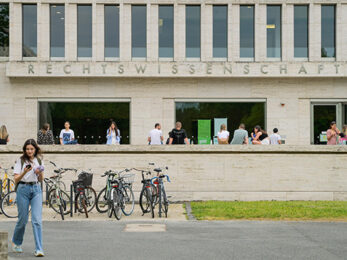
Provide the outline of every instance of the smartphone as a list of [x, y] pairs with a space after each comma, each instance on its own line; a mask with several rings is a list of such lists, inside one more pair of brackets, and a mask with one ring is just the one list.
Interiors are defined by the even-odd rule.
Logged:
[[27, 166], [24, 168], [29, 169], [31, 168], [31, 165], [25, 165]]

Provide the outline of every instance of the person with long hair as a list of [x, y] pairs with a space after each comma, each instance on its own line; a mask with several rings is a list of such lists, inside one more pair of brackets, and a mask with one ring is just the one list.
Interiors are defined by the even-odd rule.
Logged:
[[225, 124], [221, 124], [220, 129], [220, 130], [217, 135], [218, 140], [218, 144], [228, 144], [229, 142], [229, 136], [230, 134], [228, 130], [227, 132], [227, 128]]
[[42, 161], [41, 152], [40, 148], [34, 139], [29, 139], [24, 143], [22, 156], [17, 160], [14, 169], [14, 178], [16, 186], [16, 197], [18, 212], [18, 218], [12, 239], [12, 248], [14, 252], [21, 253], [22, 249], [21, 247], [29, 214], [29, 204], [31, 207], [31, 219], [35, 244], [35, 249], [34, 256], [44, 256], [42, 241], [42, 192], [40, 183], [44, 177], [44, 167]]
[[7, 131], [7, 129], [5, 125], [2, 125], [0, 128], [0, 145], [6, 145], [9, 141], [9, 135]]
[[50, 125], [47, 123], [46, 122], [38, 132], [37, 137], [37, 143], [40, 144], [45, 144], [49, 145], [54, 144], [54, 140], [52, 131], [50, 129]]
[[336, 125], [336, 123], [337, 122], [333, 121], [330, 123], [330, 127], [327, 131], [327, 145], [336, 145], [338, 140], [338, 135], [339, 137], [340, 132]]
[[106, 139], [107, 137], [107, 143], [105, 144], [113, 145], [120, 144], [120, 131], [117, 126], [117, 124], [113, 121], [112, 120], [110, 126], [107, 130], [107, 134]]
[[267, 132], [264, 130], [258, 125], [257, 124], [254, 128], [254, 133], [253, 131], [252, 136], [254, 136], [253, 141], [252, 139], [252, 144], [256, 144], [259, 145], [263, 144], [268, 145], [269, 143], [269, 138]]

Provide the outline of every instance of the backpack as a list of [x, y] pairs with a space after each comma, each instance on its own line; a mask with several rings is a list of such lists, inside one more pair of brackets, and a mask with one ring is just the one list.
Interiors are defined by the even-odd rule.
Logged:
[[[40, 166], [42, 165], [42, 160], [40, 158], [36, 157], [37, 160]], [[23, 158], [21, 158], [21, 169], [22, 169], [25, 162]], [[19, 184], [18, 182], [15, 186], [15, 193], [17, 191], [18, 185]]]

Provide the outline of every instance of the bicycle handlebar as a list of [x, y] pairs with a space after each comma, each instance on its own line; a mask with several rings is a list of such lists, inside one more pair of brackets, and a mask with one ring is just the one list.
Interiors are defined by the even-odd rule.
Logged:
[[118, 175], [124, 172], [130, 172], [128, 171], [132, 170], [127, 168], [123, 170], [118, 172], [116, 171], [110, 170], [106, 171], [103, 175], [100, 176], [102, 177], [109, 176], [107, 175], [113, 176]]
[[165, 178], [166, 177], [168, 182], [171, 182], [169, 176], [167, 175], [161, 175], [159, 176], [158, 176], [151, 178], [151, 184], [153, 184], [153, 180], [160, 178], [162, 176], [164, 176], [161, 178]]

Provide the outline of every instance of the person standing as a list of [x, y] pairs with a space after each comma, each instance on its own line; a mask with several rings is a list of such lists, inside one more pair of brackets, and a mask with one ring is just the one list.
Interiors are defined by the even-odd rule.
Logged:
[[7, 129], [5, 125], [2, 125], [0, 128], [0, 145], [6, 145], [9, 141], [9, 135], [7, 131]]
[[159, 145], [163, 144], [163, 137], [161, 129], [161, 125], [158, 123], [156, 123], [155, 126], [155, 128], [150, 131], [149, 134], [148, 139], [149, 145]]
[[177, 123], [176, 121], [176, 127], [170, 132], [170, 136], [169, 145], [174, 144], [189, 144], [186, 132], [183, 128], [182, 130], [182, 123], [178, 121]]
[[107, 134], [106, 139], [107, 137], [107, 143], [105, 144], [112, 145], [119, 145], [120, 143], [120, 131], [117, 126], [117, 124], [113, 121], [112, 120], [109, 129], [107, 130]]
[[258, 125], [254, 127], [254, 135], [252, 132], [252, 136], [255, 136], [252, 142], [252, 144], [253, 144], [262, 145], [260, 144], [268, 145], [269, 143], [269, 139], [268, 135], [265, 130], [264, 130]]
[[50, 145], [54, 144], [54, 140], [52, 131], [50, 129], [50, 125], [47, 123], [46, 122], [38, 132], [37, 137], [37, 143], [41, 145], [41, 144], [46, 145]]
[[64, 125], [65, 129], [62, 129], [60, 133], [60, 144], [62, 145], [71, 144], [75, 144], [78, 142], [75, 140], [74, 131], [70, 129], [70, 122], [68, 121], [66, 121]]
[[228, 144], [229, 142], [229, 134], [230, 136], [229, 130], [228, 132], [225, 124], [223, 124], [220, 126], [220, 130], [217, 135], [218, 140], [218, 144]]
[[269, 138], [270, 140], [270, 144], [273, 145], [277, 145], [281, 144], [281, 137], [278, 133], [278, 129], [276, 128], [273, 129], [273, 134], [271, 134]]
[[16, 162], [14, 169], [14, 178], [16, 186], [16, 197], [18, 212], [18, 219], [14, 231], [12, 242], [12, 248], [14, 252], [19, 253], [23, 251], [21, 247], [29, 214], [29, 204], [31, 207], [31, 219], [35, 244], [35, 249], [34, 256], [44, 256], [42, 241], [42, 192], [40, 183], [44, 177], [44, 169], [41, 154], [41, 150], [34, 139], [29, 139], [24, 143], [23, 150], [23, 154]]
[[330, 127], [327, 131], [327, 145], [335, 145], [337, 144], [338, 136], [340, 133], [339, 129], [337, 128], [335, 120], [330, 123]]
[[233, 138], [230, 144], [235, 145], [239, 145], [246, 144], [250, 143], [248, 141], [248, 132], [249, 131], [245, 130], [245, 126], [242, 122], [239, 126], [239, 129], [235, 130], [234, 133]]

